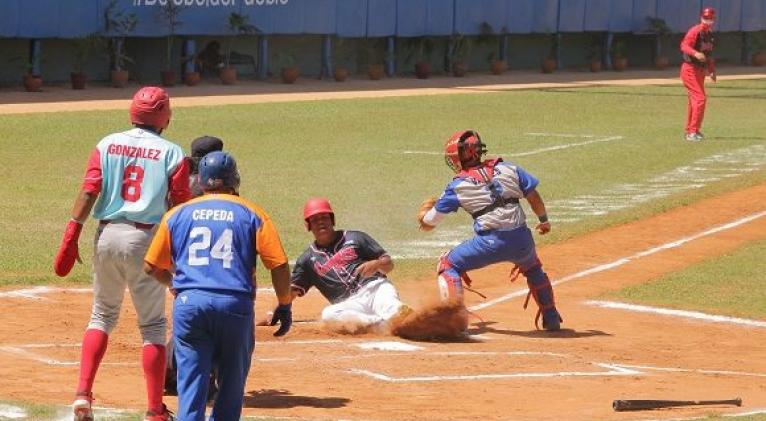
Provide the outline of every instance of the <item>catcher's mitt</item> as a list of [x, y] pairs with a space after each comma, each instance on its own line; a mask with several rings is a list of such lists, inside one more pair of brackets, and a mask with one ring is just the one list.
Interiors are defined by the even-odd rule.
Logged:
[[429, 231], [435, 228], [433, 225], [428, 224], [423, 221], [426, 213], [432, 209], [436, 202], [435, 198], [431, 197], [423, 201], [423, 203], [421, 204], [417, 214], [417, 217], [419, 225], [419, 229], [422, 231]]

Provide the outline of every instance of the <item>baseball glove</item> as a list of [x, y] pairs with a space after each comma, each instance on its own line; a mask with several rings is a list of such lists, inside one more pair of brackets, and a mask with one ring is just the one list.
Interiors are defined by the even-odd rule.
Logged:
[[427, 213], [432, 209], [436, 202], [436, 198], [431, 197], [423, 201], [418, 211], [417, 217], [419, 225], [419, 229], [422, 231], [430, 231], [435, 228], [435, 227], [424, 222], [424, 218]]

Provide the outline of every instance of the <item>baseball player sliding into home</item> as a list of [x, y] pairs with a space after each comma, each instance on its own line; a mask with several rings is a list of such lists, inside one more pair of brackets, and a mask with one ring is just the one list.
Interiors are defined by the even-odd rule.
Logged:
[[54, 263], [55, 273], [65, 277], [79, 258], [78, 241], [82, 226], [91, 210], [100, 224], [96, 234], [93, 261], [93, 278], [94, 299], [90, 321], [82, 342], [79, 382], [73, 407], [75, 421], [92, 421], [92, 389], [96, 374], [107, 347], [109, 335], [117, 323], [126, 287], [130, 291], [143, 341], [142, 360], [147, 389], [148, 409], [144, 419], [148, 421], [166, 421], [172, 418], [162, 401], [166, 359], [165, 289], [142, 271], [144, 255], [153, 236], [155, 224], [159, 223], [168, 206], [183, 203], [190, 198], [188, 165], [182, 149], [160, 136], [169, 124], [171, 116], [170, 100], [166, 92], [159, 87], [144, 87], [135, 94], [130, 109], [131, 121], [135, 127], [127, 131], [106, 136], [96, 146], [89, 159], [83, 184], [72, 211], [72, 218], [68, 224]]
[[543, 200], [537, 190], [538, 180], [522, 168], [500, 158], [481, 160], [487, 149], [478, 132], [471, 130], [455, 132], [445, 143], [445, 159], [448, 166], [457, 174], [447, 186], [439, 199], [428, 199], [422, 204], [418, 217], [420, 228], [425, 231], [430, 231], [448, 214], [462, 208], [473, 217], [475, 237], [462, 243], [441, 257], [438, 266], [438, 282], [441, 296], [444, 301], [463, 301], [463, 282], [470, 286], [471, 281], [466, 272], [500, 262], [512, 262], [526, 278], [530, 293], [539, 307], [535, 322], [537, 326], [541, 315], [543, 328], [551, 331], [560, 329], [561, 318], [555, 304], [552, 286], [536, 253], [532, 232], [527, 227], [525, 214], [520, 204], [520, 199], [525, 198], [540, 221], [536, 228], [540, 234], [547, 234], [551, 228]]
[[394, 286], [386, 276], [395, 268], [392, 259], [374, 239], [362, 231], [335, 230], [335, 214], [329, 202], [323, 198], [312, 198], [305, 203], [303, 215], [306, 227], [313, 235], [315, 240], [296, 261], [292, 274], [292, 294], [294, 298], [303, 296], [311, 287], [315, 287], [331, 304], [322, 310], [321, 320], [344, 330], [356, 331], [391, 323], [396, 318], [403, 318], [413, 310], [401, 302]]

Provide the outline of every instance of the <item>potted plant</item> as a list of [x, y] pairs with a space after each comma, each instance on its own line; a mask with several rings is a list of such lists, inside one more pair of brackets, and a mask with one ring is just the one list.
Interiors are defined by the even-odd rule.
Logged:
[[548, 33], [548, 36], [550, 44], [550, 48], [548, 53], [546, 57], [542, 63], [541, 69], [543, 73], [552, 73], [556, 70], [557, 66], [557, 58], [559, 47], [559, 39], [558, 34], [554, 33]]
[[413, 61], [415, 62], [415, 74], [418, 79], [425, 79], [429, 77], [431, 73], [430, 59], [434, 48], [434, 42], [431, 38], [425, 37], [418, 37], [414, 38], [410, 38], [405, 41], [405, 48], [408, 52], [407, 57], [405, 61], [409, 63]]
[[348, 77], [349, 71], [346, 63], [352, 55], [351, 47], [347, 41], [342, 38], [337, 38], [333, 48], [333, 60], [334, 62], [333, 77], [336, 82], [344, 82]]
[[615, 71], [623, 71], [627, 69], [628, 65], [628, 60], [626, 56], [626, 51], [625, 42], [622, 40], [615, 39], [613, 43], [612, 50], [612, 66]]
[[602, 50], [601, 35], [596, 33], [591, 35], [588, 49], [588, 53], [586, 58], [589, 63], [589, 70], [592, 72], [600, 72], [602, 69]]
[[655, 35], [656, 39], [654, 65], [657, 70], [662, 70], [668, 67], [669, 63], [669, 58], [663, 54], [663, 47], [672, 31], [663, 18], [651, 17], [646, 17], [648, 32]]
[[[253, 35], [259, 33], [258, 28], [253, 25], [249, 24], [249, 16], [233, 12], [228, 15], [228, 28], [234, 37], [245, 35]], [[237, 77], [237, 69], [231, 66], [232, 44], [231, 36], [226, 42], [226, 50], [224, 58], [224, 65], [219, 74], [221, 80], [223, 84], [232, 84], [236, 83]]]
[[186, 56], [181, 58], [185, 66], [188, 62], [192, 63], [191, 71], [187, 71], [183, 74], [182, 79], [183, 83], [187, 86], [196, 86], [201, 80], [201, 75], [199, 71], [197, 71], [195, 56]]
[[22, 84], [27, 92], [41, 92], [43, 83], [42, 77], [34, 72], [34, 63], [32, 59], [18, 56], [10, 58], [9, 63], [15, 63], [24, 72], [22, 78]]
[[280, 77], [282, 82], [286, 84], [293, 84], [299, 77], [300, 71], [296, 64], [294, 56], [292, 54], [284, 52], [279, 52], [275, 57], [276, 66], [280, 69]]
[[70, 78], [72, 89], [78, 90], [85, 89], [88, 78], [85, 69], [91, 55], [103, 46], [103, 40], [99, 34], [93, 33], [83, 38], [73, 39], [72, 41], [74, 56], [74, 66], [73, 70], [70, 74]]
[[372, 80], [377, 80], [382, 79], [385, 75], [386, 47], [384, 38], [378, 38], [374, 39], [364, 39], [364, 54], [367, 65], [367, 71], [368, 77]]
[[108, 46], [112, 68], [110, 74], [111, 86], [118, 88], [122, 88], [126, 86], [129, 78], [129, 74], [126, 68], [127, 63], [134, 61], [124, 53], [124, 47], [125, 38], [134, 30], [138, 22], [138, 20], [135, 14], [126, 14], [122, 11], [117, 10], [118, 0], [112, 0], [105, 9], [104, 14], [105, 27], [104, 28], [106, 34], [111, 37], [108, 41]]
[[461, 34], [457, 34], [452, 37], [452, 48], [449, 60], [451, 69], [450, 69], [455, 77], [464, 77], [468, 70], [468, 61], [472, 46], [472, 40], [469, 38]]
[[499, 35], [495, 33], [494, 28], [487, 22], [483, 22], [480, 26], [480, 34], [476, 39], [476, 43], [480, 45], [488, 45], [491, 51], [487, 57], [491, 73], [495, 75], [501, 75], [507, 70], [508, 66], [506, 61], [500, 58], [500, 38], [506, 35], [508, 31], [506, 27], [503, 27]]
[[157, 18], [163, 24], [167, 30], [164, 68], [161, 72], [161, 80], [163, 86], [174, 86], [176, 79], [176, 73], [173, 69], [173, 47], [176, 31], [183, 23], [180, 19], [180, 15], [183, 10], [183, 5], [174, 1], [168, 1], [158, 7], [158, 13]]
[[763, 42], [756, 37], [755, 33], [750, 35], [751, 46], [752, 50], [756, 52], [752, 53], [751, 62], [753, 66], [766, 66], [766, 50], [763, 46]]

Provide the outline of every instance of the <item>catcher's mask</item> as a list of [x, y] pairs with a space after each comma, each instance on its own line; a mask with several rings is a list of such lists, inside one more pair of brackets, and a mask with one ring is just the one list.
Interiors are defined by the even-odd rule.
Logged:
[[237, 193], [240, 183], [240, 177], [235, 159], [228, 153], [219, 151], [215, 151], [208, 154], [203, 157], [199, 164], [199, 184], [203, 191], [220, 190], [229, 188]]
[[324, 198], [311, 198], [305, 203], [303, 213], [306, 228], [310, 231], [311, 230], [309, 220], [312, 216], [324, 213], [329, 213], [331, 217], [333, 225], [335, 224], [334, 212], [328, 200]]
[[451, 135], [445, 144], [445, 161], [448, 167], [452, 169], [456, 174], [464, 169], [464, 165], [473, 161], [480, 162], [482, 157], [487, 151], [486, 146], [482, 141], [478, 132], [473, 130], [462, 130]]

